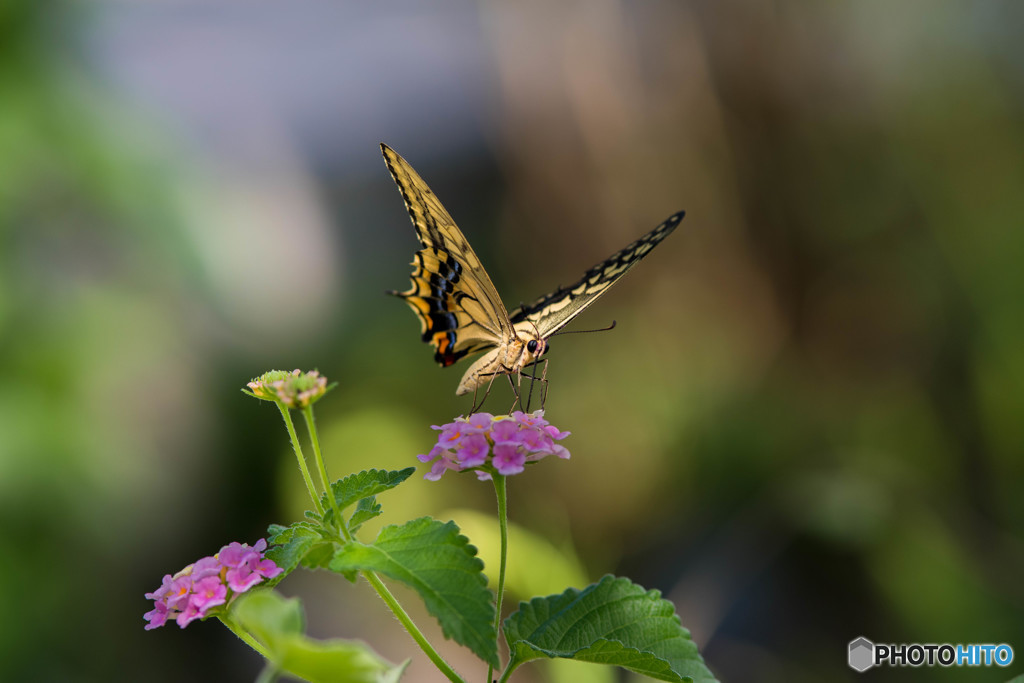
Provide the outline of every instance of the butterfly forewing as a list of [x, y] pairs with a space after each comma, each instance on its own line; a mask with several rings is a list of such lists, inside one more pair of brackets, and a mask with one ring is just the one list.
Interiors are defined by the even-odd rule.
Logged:
[[506, 310], [489, 277], [475, 253], [449, 214], [428, 186], [405, 160], [385, 144], [381, 147], [388, 167], [401, 192], [423, 248], [415, 254], [413, 264], [412, 287], [403, 293], [392, 292], [404, 298], [420, 319], [423, 340], [435, 346], [435, 360], [446, 367], [465, 355], [500, 345], [515, 336]]
[[513, 324], [528, 320], [534, 325], [541, 337], [547, 338], [562, 328], [603, 294], [675, 229], [684, 216], [684, 212], [678, 212], [648, 233], [587, 271], [579, 281], [569, 286], [562, 287], [530, 304], [520, 306], [509, 315]]

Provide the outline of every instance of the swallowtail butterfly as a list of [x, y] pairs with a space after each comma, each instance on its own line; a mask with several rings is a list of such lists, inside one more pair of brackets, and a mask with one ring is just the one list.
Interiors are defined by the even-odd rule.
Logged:
[[385, 161], [404, 199], [422, 247], [414, 256], [411, 288], [404, 292], [387, 292], [405, 299], [420, 320], [423, 341], [435, 347], [434, 359], [442, 366], [449, 366], [467, 355], [483, 351], [488, 352], [471, 364], [463, 376], [455, 394], [463, 395], [491, 382], [496, 375], [521, 375], [523, 369], [536, 362], [547, 349], [547, 340], [593, 303], [676, 228], [685, 213], [681, 211], [671, 216], [659, 226], [588, 270], [579, 281], [507, 312], [489, 276], [463, 234], [432, 191], [411, 166], [387, 145], [380, 144]]

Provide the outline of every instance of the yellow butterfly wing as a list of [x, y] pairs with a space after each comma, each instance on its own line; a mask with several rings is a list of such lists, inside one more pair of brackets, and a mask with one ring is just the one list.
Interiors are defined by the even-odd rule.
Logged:
[[435, 347], [435, 360], [443, 366], [451, 365], [464, 356], [506, 343], [515, 338], [515, 332], [506, 310], [487, 273], [466, 239], [430, 188], [407, 162], [383, 142], [381, 147], [387, 166], [400, 190], [422, 247], [414, 256], [411, 288], [404, 292], [388, 292], [405, 299], [420, 320], [423, 341]]
[[528, 320], [541, 337], [546, 339], [562, 328], [593, 303], [672, 232], [683, 218], [685, 212], [680, 211], [646, 234], [588, 270], [578, 282], [565, 287], [561, 287], [529, 304], [518, 307], [509, 315], [513, 325]]

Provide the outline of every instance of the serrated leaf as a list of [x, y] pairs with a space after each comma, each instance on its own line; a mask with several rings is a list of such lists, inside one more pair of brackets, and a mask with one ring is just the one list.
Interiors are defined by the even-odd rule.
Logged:
[[325, 568], [334, 551], [333, 544], [322, 536], [317, 526], [308, 522], [298, 522], [289, 527], [273, 525], [269, 528], [271, 546], [264, 555], [285, 570], [268, 585], [275, 585], [300, 564], [312, 568]]
[[[364, 498], [374, 496], [397, 486], [407, 479], [415, 470], [414, 466], [397, 471], [388, 471], [372, 469], [353, 474], [332, 483], [331, 490], [337, 502], [338, 507], [342, 510]], [[325, 494], [321, 499], [324, 511], [332, 508]]]
[[242, 596], [232, 607], [232, 617], [243, 629], [251, 634], [265, 647], [267, 656], [276, 668], [314, 683], [397, 683], [407, 664], [396, 666], [386, 661], [363, 643], [339, 639], [317, 640], [303, 635], [304, 620], [300, 603], [295, 599], [286, 599], [273, 591], [261, 590]]
[[445, 636], [467, 647], [488, 664], [498, 666], [493, 596], [486, 586], [486, 579], [482, 572], [483, 564], [476, 556], [476, 551], [453, 522], [444, 523], [427, 517], [410, 521], [404, 525], [384, 527], [373, 544], [351, 543], [338, 550], [329, 566], [334, 571], [371, 570], [384, 574], [415, 589], [424, 601], [428, 610], [440, 623]]
[[[333, 556], [336, 546], [328, 541], [314, 545], [305, 555], [302, 560], [302, 566], [311, 569], [327, 569], [329, 561]], [[355, 583], [355, 577], [353, 576], [348, 579]]]
[[661, 598], [658, 591], [648, 591], [626, 579], [608, 575], [582, 590], [569, 589], [561, 594], [538, 598], [520, 604], [519, 610], [504, 621], [504, 632], [511, 654], [510, 668], [536, 658], [563, 658], [619, 666], [660, 680], [678, 682], [691, 680], [697, 683], [715, 683], [714, 677], [704, 664], [687, 630], [682, 627], [671, 603]]
[[376, 500], [375, 495], [371, 497], [360, 499], [355, 510], [349, 520], [349, 527], [350, 533], [355, 534], [364, 523], [380, 515], [382, 511], [382, 506]]
[[[514, 562], [509, 563], [506, 574], [505, 587], [505, 601], [513, 593], [517, 599], [549, 594], [566, 586], [586, 584], [588, 578], [571, 545], [563, 542], [557, 545], [541, 535], [510, 522], [507, 526], [508, 547], [514, 549]], [[485, 566], [494, 567], [499, 565], [500, 545], [499, 529], [493, 516], [475, 510], [455, 508], [444, 512], [439, 517], [453, 520], [459, 525], [462, 533], [472, 539], [479, 551], [479, 557], [485, 562]], [[497, 576], [491, 575], [492, 589]]]
[[287, 533], [290, 527], [285, 526], [277, 524], [270, 524], [268, 527], [268, 539], [273, 543], [273, 539], [281, 534]]

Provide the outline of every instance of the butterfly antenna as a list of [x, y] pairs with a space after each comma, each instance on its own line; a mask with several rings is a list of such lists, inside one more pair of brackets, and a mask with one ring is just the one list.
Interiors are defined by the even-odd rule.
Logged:
[[554, 334], [549, 338], [566, 334], [582, 333], [586, 333], [608, 331], [612, 330], [616, 327], [617, 321], [613, 320], [610, 325], [606, 327], [586, 330], [581, 330], [561, 331]]

